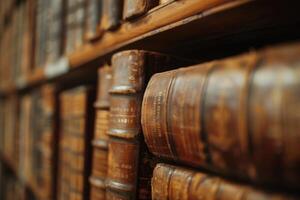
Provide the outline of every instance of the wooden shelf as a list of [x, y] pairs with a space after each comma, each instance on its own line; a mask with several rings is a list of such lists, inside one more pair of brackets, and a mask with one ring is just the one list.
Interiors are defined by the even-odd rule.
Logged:
[[202, 54], [201, 49], [218, 48], [218, 44], [226, 42], [230, 45], [244, 41], [257, 40], [257, 36], [265, 35], [261, 38], [267, 38], [269, 34], [276, 34], [280, 35], [285, 31], [292, 32], [284, 27], [295, 27], [295, 34], [297, 34], [300, 26], [297, 8], [299, 8], [299, 4], [296, 0], [287, 2], [272, 2], [272, 8], [269, 1], [251, 0], [234, 0], [230, 1], [222, 0], [180, 0], [155, 8], [145, 15], [130, 22], [124, 22], [117, 31], [105, 33], [102, 38], [92, 43], [87, 44], [75, 52], [63, 59], [62, 65], [49, 74], [49, 68], [40, 68], [15, 84], [9, 84], [4, 88], [0, 89], [3, 94], [14, 92], [45, 82], [59, 78], [66, 77], [74, 70], [80, 68], [84, 70], [89, 68], [89, 63], [98, 60], [109, 60], [113, 53], [120, 50], [131, 49], [140, 49], [160, 51], [173, 54], [198, 56], [195, 54]]

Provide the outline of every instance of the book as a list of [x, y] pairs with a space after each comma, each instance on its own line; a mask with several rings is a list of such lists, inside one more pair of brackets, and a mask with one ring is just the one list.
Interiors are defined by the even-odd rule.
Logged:
[[39, 68], [44, 66], [46, 62], [47, 58], [47, 44], [49, 29], [48, 28], [49, 7], [50, 1], [38, 0], [36, 3], [35, 13], [36, 17], [35, 28], [35, 40], [34, 44], [35, 44], [34, 50], [35, 48], [34, 59], [34, 68]]
[[156, 6], [160, 3], [159, 2], [158, 0], [124, 0], [124, 6], [123, 15], [123, 19], [128, 19], [136, 17], [146, 13], [147, 11]]
[[95, 132], [94, 137], [92, 143], [93, 148], [92, 169], [92, 173], [90, 177], [91, 191], [91, 200], [96, 200], [105, 199], [106, 193], [106, 178], [107, 172], [108, 150], [108, 134], [107, 136], [110, 107], [110, 99], [109, 90], [111, 86], [111, 81], [112, 77], [111, 72], [111, 66], [106, 65], [100, 68], [98, 74], [98, 86], [97, 99], [94, 105], [96, 115], [95, 122]]
[[84, 41], [85, 20], [86, 10], [85, 2], [84, 0], [80, 0], [76, 1], [69, 0], [67, 1], [66, 10], [66, 35], [65, 54], [68, 55], [72, 53], [82, 46]]
[[152, 184], [152, 200], [173, 200], [177, 199], [184, 200], [202, 200], [206, 199], [215, 200], [220, 199], [224, 200], [235, 199], [244, 199], [253, 200], [262, 199], [266, 200], [270, 199], [299, 199], [295, 196], [291, 196], [284, 194], [280, 194], [273, 191], [266, 191], [249, 186], [248, 185], [231, 182], [222, 178], [195, 171], [182, 168], [170, 165], [164, 164], [158, 164], [155, 168], [153, 173]]
[[61, 125], [60, 132], [59, 152], [58, 181], [57, 185], [58, 187], [57, 199], [89, 199], [89, 185], [88, 181], [91, 165], [91, 142], [93, 130], [93, 109], [91, 104], [94, 100], [94, 92], [92, 87], [84, 86], [76, 87], [76, 88], [63, 91], [60, 96], [61, 111], [60, 120]]
[[123, 7], [123, 0], [103, 0], [102, 3], [102, 12], [101, 29], [106, 30], [115, 30], [121, 23]]
[[56, 101], [55, 100], [55, 86], [47, 84], [43, 86], [36, 91], [35, 98], [33, 102], [34, 106], [32, 124], [35, 124], [32, 133], [36, 136], [33, 144], [35, 152], [33, 163], [35, 164], [33, 171], [35, 175], [35, 181], [34, 185], [39, 187], [37, 197], [50, 200], [54, 198], [55, 191], [56, 171], [55, 163], [57, 162], [56, 157], [56, 151], [57, 147], [56, 144], [57, 140], [55, 118]]
[[87, 0], [86, 16], [85, 29], [85, 39], [89, 41], [95, 39], [99, 37], [101, 33], [100, 28], [100, 23], [102, 15], [102, 1], [100, 0]]
[[299, 164], [300, 158], [295, 141], [299, 140], [300, 136], [297, 132], [300, 119], [298, 114], [300, 98], [298, 91], [300, 81], [299, 77], [300, 69], [296, 64], [299, 60], [297, 56], [300, 51], [300, 45], [296, 43], [268, 48], [240, 55], [234, 57], [181, 69], [155, 74], [149, 82], [144, 96], [142, 108], [142, 127], [146, 143], [150, 151], [157, 156], [197, 167], [202, 167], [220, 173], [245, 179], [250, 179], [256, 182], [274, 184], [294, 188], [299, 188], [300, 184]]
[[108, 168], [107, 181], [107, 190], [106, 199], [137, 199], [136, 194], [141, 192], [136, 188], [146, 188], [145, 186], [137, 187], [139, 183], [146, 185], [148, 173], [146, 177], [138, 176], [142, 173], [140, 169], [144, 170], [147, 166], [148, 162], [141, 156], [145, 154], [140, 150], [145, 149], [142, 137], [140, 119], [141, 104], [144, 90], [147, 82], [152, 74], [156, 72], [184, 65], [188, 61], [182, 61], [169, 56], [158, 53], [139, 50], [129, 50], [114, 54], [112, 58], [112, 86], [110, 92], [110, 116], [108, 132], [109, 138]]
[[175, 0], [159, 0], [159, 4], [165, 4], [169, 3], [173, 1], [177, 1]]
[[46, 47], [47, 56], [46, 61], [48, 63], [53, 63], [59, 59], [62, 55], [63, 51], [63, 17], [64, 11], [63, 0], [52, 0], [54, 1], [50, 1], [48, 10], [49, 14], [47, 19], [49, 27], [48, 35]]

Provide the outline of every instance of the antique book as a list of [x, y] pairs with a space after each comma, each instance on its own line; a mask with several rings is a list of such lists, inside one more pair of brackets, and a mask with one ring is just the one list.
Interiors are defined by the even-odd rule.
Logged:
[[[146, 188], [147, 177], [140, 176], [140, 180], [138, 180], [139, 166], [148, 164], [144, 157], [139, 157], [145, 154], [141, 150], [145, 149], [145, 144], [141, 141], [142, 133], [141, 135], [140, 115], [141, 105], [144, 89], [148, 80], [153, 73], [177, 66], [186, 65], [187, 61], [182, 61], [178, 59], [157, 53], [138, 50], [128, 50], [113, 55], [112, 60], [112, 87], [110, 91], [111, 96], [110, 103], [110, 115], [108, 135], [110, 136], [109, 141], [108, 167], [107, 184], [107, 199], [136, 199], [137, 192], [148, 199], [150, 197], [137, 191], [137, 184], [139, 183], [145, 185], [138, 188]], [[147, 168], [146, 165], [140, 168]]]
[[63, 4], [63, 0], [51, 0], [50, 3], [49, 8], [49, 12], [47, 20], [49, 26], [49, 30], [48, 35], [46, 47], [47, 57], [47, 62], [52, 63], [58, 60], [62, 54], [63, 40], [63, 13], [64, 9]]
[[66, 41], [65, 52], [67, 55], [70, 54], [83, 45], [84, 38], [85, 20], [85, 15], [86, 9], [85, 2], [84, 0], [80, 0], [76, 1], [69, 0], [68, 2], [67, 0], [66, 13]]
[[87, 4], [85, 22], [85, 39], [87, 40], [91, 40], [96, 38], [100, 36], [100, 24], [102, 13], [102, 1], [100, 0], [87, 0]]
[[133, 18], [137, 16], [141, 15], [145, 13], [152, 8], [158, 5], [160, 1], [156, 0], [124, 0], [124, 6], [123, 15], [123, 19], [128, 19]]
[[299, 197], [294, 196], [290, 196], [286, 194], [280, 194], [268, 191], [264, 191], [244, 184], [240, 184], [231, 182], [226, 180], [219, 177], [213, 176], [203, 173], [182, 168], [170, 165], [164, 164], [158, 164], [155, 168], [153, 173], [152, 184], [152, 199], [155, 200], [207, 200], [240, 200], [244, 199], [251, 200], [272, 200], [279, 199], [283, 200], [288, 199], [290, 200], [295, 199], [299, 199]]
[[91, 190], [91, 200], [98, 200], [105, 199], [106, 191], [106, 184], [105, 184], [107, 172], [108, 148], [108, 134], [107, 136], [110, 107], [110, 99], [109, 90], [111, 86], [111, 81], [112, 77], [111, 72], [111, 67], [107, 65], [99, 69], [98, 78], [98, 86], [97, 99], [95, 104], [94, 104], [96, 116], [95, 121], [95, 132], [94, 137], [92, 142], [93, 150], [92, 169], [92, 173], [90, 178]]
[[[33, 166], [33, 162], [32, 154], [33, 150], [32, 125], [32, 113], [33, 109], [32, 108], [33, 104], [31, 96], [29, 94], [23, 95], [20, 100], [20, 107], [19, 124], [19, 128], [17, 129], [19, 133], [19, 142], [17, 139], [14, 144], [15, 145], [19, 147], [19, 157], [17, 169], [19, 174], [22, 179], [27, 181], [31, 181], [34, 179], [33, 176], [32, 170]], [[10, 123], [14, 123], [17, 121], [13, 121]], [[7, 139], [6, 142], [8, 142]]]
[[34, 127], [33, 134], [37, 136], [34, 142], [35, 150], [35, 160], [34, 164], [38, 166], [35, 167], [36, 182], [35, 185], [39, 187], [38, 193], [39, 191], [38, 197], [46, 200], [46, 199], [50, 200], [54, 198], [55, 186], [54, 188], [56, 174], [54, 173], [55, 169], [56, 143], [56, 136], [54, 119], [56, 106], [55, 101], [55, 89], [53, 85], [45, 85], [37, 90], [37, 98], [35, 102], [33, 102], [35, 108], [33, 118], [34, 123]]
[[91, 151], [91, 143], [93, 128], [93, 112], [92, 103], [94, 100], [94, 92], [92, 87], [83, 86], [63, 92], [60, 97], [61, 109], [60, 124], [61, 122], [59, 150], [58, 182], [57, 184], [58, 188], [57, 199], [89, 199], [89, 190], [88, 177], [90, 173]]
[[122, 17], [123, 3], [124, 0], [103, 0], [102, 3], [102, 14], [101, 25], [101, 29], [106, 30], [111, 30], [115, 29], [120, 25]]
[[38, 0], [36, 3], [36, 14], [35, 35], [35, 63], [34, 63], [36, 68], [41, 67], [43, 67], [46, 61], [47, 54], [46, 50], [47, 40], [49, 31], [48, 22], [48, 14], [49, 10], [48, 10], [50, 2], [51, 1]]
[[193, 166], [206, 168], [221, 173], [260, 182], [300, 188], [300, 176], [299, 169], [300, 154], [297, 150], [297, 142], [300, 138], [298, 132], [300, 119], [298, 114], [300, 109], [299, 98], [300, 74], [299, 61], [300, 45], [296, 43], [284, 45], [268, 48], [234, 57], [181, 69], [155, 74], [149, 82], [144, 96], [142, 108], [142, 124], [145, 140], [151, 152], [157, 156], [185, 163]]

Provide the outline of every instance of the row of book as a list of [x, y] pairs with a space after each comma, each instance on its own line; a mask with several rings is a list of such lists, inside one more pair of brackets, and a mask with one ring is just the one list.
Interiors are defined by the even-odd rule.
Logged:
[[1, 135], [0, 142], [1, 154], [5, 160], [11, 166], [18, 177], [20, 182], [24, 183], [33, 189], [37, 196], [41, 199], [52, 199], [53, 193], [52, 189], [54, 184], [55, 152], [53, 150], [55, 145], [54, 142], [54, 99], [53, 88], [50, 86], [43, 86], [43, 88], [32, 91], [31, 94], [26, 94], [20, 97], [16, 96], [11, 96], [3, 101], [1, 103], [1, 126]]
[[[3, 88], [7, 87], [12, 83], [16, 83], [22, 86], [27, 75], [37, 68], [43, 68], [48, 65], [54, 67], [53, 63], [59, 62], [61, 58], [81, 49], [83, 45], [100, 39], [107, 32], [116, 31], [124, 21], [129, 21], [147, 13], [151, 9], [162, 4], [166, 4], [172, 1], [160, 0], [86, 0], [55, 0], [51, 1], [39, 0], [35, 1], [29, 0], [22, 0], [18, 1], [8, 1], [4, 4], [0, 14], [1, 28], [1, 36], [0, 43], [1, 55], [0, 72], [1, 82]], [[4, 66], [10, 66], [9, 68]]]
[[[30, 56], [29, 51], [31, 43], [30, 42], [29, 28], [30, 26], [29, 18], [27, 16], [28, 14], [29, 4], [25, 2], [17, 5], [13, 11], [9, 19], [3, 18], [5, 15], [1, 19], [2, 22], [0, 42], [0, 49], [1, 53], [0, 58], [0, 72], [1, 86], [4, 87], [9, 82], [15, 82], [23, 75], [27, 74], [27, 70], [31, 63], [29, 62]], [[4, 4], [3, 1], [0, 2]]]
[[[126, 50], [112, 56], [111, 65], [100, 66], [97, 87], [90, 85], [54, 92], [55, 88], [47, 85], [30, 94], [4, 99], [1, 109], [4, 116], [4, 129], [1, 133], [1, 152], [7, 158], [18, 157], [12, 162], [19, 164], [20, 171], [24, 170], [24, 177], [40, 187], [44, 185], [47, 191], [37, 195], [37, 199], [109, 199], [133, 200], [138, 199], [171, 200], [236, 199], [299, 199], [300, 179], [300, 155], [298, 149], [300, 134], [300, 67], [299, 63], [300, 43], [293, 43], [272, 47], [202, 64], [196, 62], [159, 53], [140, 50]], [[53, 127], [59, 127], [57, 138]], [[54, 159], [55, 152], [57, 148], [58, 155]], [[12, 109], [17, 109], [19, 104], [19, 113]], [[57, 166], [57, 170], [48, 170]], [[19, 130], [16, 133], [16, 123]]]

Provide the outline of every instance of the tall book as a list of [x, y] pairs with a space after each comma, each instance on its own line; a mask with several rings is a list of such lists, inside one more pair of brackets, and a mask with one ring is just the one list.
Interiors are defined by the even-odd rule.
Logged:
[[269, 183], [299, 188], [300, 184], [300, 175], [299, 171], [300, 153], [296, 150], [298, 145], [296, 141], [300, 140], [299, 128], [300, 120], [299, 114], [300, 107], [299, 100], [300, 72], [299, 61], [300, 45], [296, 43], [287, 45], [267, 48], [256, 52], [248, 53], [227, 59], [157, 74], [152, 77], [148, 85], [144, 96], [142, 110], [142, 124], [145, 140], [151, 152], [157, 156], [185, 163], [193, 166], [206, 168], [221, 173], [248, 179], [263, 183]]
[[52, 63], [58, 60], [62, 54], [63, 40], [63, 34], [62, 30], [63, 26], [63, 17], [64, 11], [63, 0], [51, 0], [49, 4], [48, 12], [49, 12], [47, 20], [49, 28], [47, 42], [46, 47], [47, 57], [46, 59], [48, 63]]
[[95, 121], [95, 132], [94, 137], [92, 143], [93, 148], [92, 169], [92, 173], [90, 178], [91, 190], [91, 200], [98, 200], [105, 199], [106, 191], [106, 179], [107, 171], [108, 149], [108, 134], [107, 136], [110, 107], [110, 99], [109, 90], [111, 86], [111, 78], [112, 80], [111, 71], [111, 67], [107, 65], [99, 69], [98, 78], [98, 89], [97, 100], [95, 104], [94, 104], [96, 116]]
[[212, 200], [233, 200], [231, 199], [240, 200], [244, 199], [251, 200], [273, 200], [277, 199], [286, 200], [298, 199], [299, 197], [295, 196], [291, 196], [284, 194], [280, 194], [268, 191], [263, 191], [247, 185], [240, 184], [234, 183], [218, 177], [212, 176], [207, 174], [169, 165], [163, 164], [158, 164], [155, 169], [153, 174], [152, 183], [152, 200], [178, 200], [176, 199], [184, 200], [203, 200], [207, 199]]
[[34, 164], [35, 184], [39, 189], [37, 190], [39, 198], [47, 200], [50, 200], [54, 198], [55, 185], [54, 181], [55, 181], [54, 177], [56, 176], [55, 172], [56, 152], [55, 153], [56, 148], [55, 144], [56, 140], [55, 126], [54, 122], [55, 110], [56, 107], [55, 102], [55, 90], [54, 86], [50, 85], [44, 85], [35, 93], [34, 108], [34, 113], [32, 121], [34, 127], [32, 132], [35, 136], [34, 144], [35, 148], [34, 157]]
[[160, 3], [159, 2], [158, 0], [124, 0], [124, 4], [123, 17], [124, 19], [128, 19], [136, 17], [146, 13], [147, 11], [156, 6]]
[[66, 39], [65, 52], [67, 55], [73, 52], [77, 49], [83, 45], [84, 37], [85, 16], [86, 7], [85, 5], [85, 1], [83, 0], [73, 1], [75, 0], [67, 0], [66, 7]]
[[50, 1], [38, 0], [37, 0], [36, 5], [35, 12], [36, 16], [35, 31], [35, 51], [34, 66], [37, 67], [41, 67], [45, 65], [47, 54], [47, 50], [46, 46], [47, 44], [48, 30], [48, 23], [49, 11], [49, 7]]
[[[174, 58], [157, 53], [138, 50], [130, 50], [115, 54], [112, 58], [112, 87], [110, 91], [111, 96], [110, 103], [110, 117], [108, 134], [109, 138], [108, 170], [107, 181], [107, 190], [106, 199], [136, 199], [137, 193], [141, 194], [136, 188], [141, 188], [144, 194], [147, 186], [147, 182], [149, 174], [142, 174], [143, 170], [147, 169], [148, 162], [140, 156], [145, 154], [140, 149], [145, 149], [145, 145], [141, 140], [142, 137], [140, 121], [140, 115], [143, 93], [147, 82], [153, 73], [187, 63]], [[140, 194], [139, 199], [143, 196], [147, 199], [149, 196]], [[146, 175], [146, 177], [138, 176], [140, 175]], [[138, 184], [144, 184], [138, 186]], [[141, 170], [139, 170], [139, 165]]]
[[122, 17], [123, 5], [123, 1], [125, 0], [103, 0], [102, 3], [102, 12], [101, 29], [106, 30], [113, 30], [117, 28], [120, 25]]
[[88, 40], [92, 40], [100, 36], [100, 23], [102, 15], [102, 2], [104, 1], [98, 0], [87, 0], [86, 16], [85, 27], [85, 39]]
[[81, 86], [77, 88], [65, 91], [60, 95], [61, 111], [61, 116], [60, 120], [61, 126], [60, 132], [59, 155], [59, 175], [57, 184], [58, 188], [57, 199], [80, 199], [84, 200], [89, 198], [89, 190], [88, 177], [90, 173], [91, 147], [90, 142], [92, 138], [93, 126], [93, 111], [91, 103], [94, 101], [94, 90], [90, 87]]
[[30, 181], [32, 184], [34, 180], [34, 176], [32, 168], [33, 168], [33, 156], [32, 152], [35, 150], [33, 150], [34, 142], [33, 144], [32, 124], [32, 120], [33, 102], [31, 97], [28, 93], [20, 98], [20, 102], [19, 129], [19, 133], [20, 137], [19, 139], [20, 143], [16, 146], [19, 146], [19, 152], [20, 158], [18, 166], [18, 174], [19, 174], [22, 181]]

